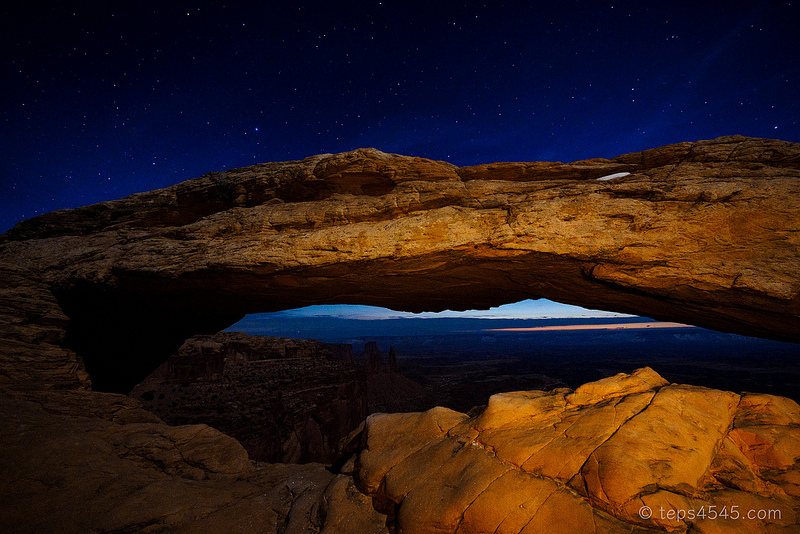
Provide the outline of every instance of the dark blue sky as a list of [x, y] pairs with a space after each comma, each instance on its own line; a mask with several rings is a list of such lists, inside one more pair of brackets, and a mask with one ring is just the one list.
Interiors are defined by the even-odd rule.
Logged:
[[418, 2], [385, 0], [369, 2], [138, 2], [14, 2], [0, 11], [1, 105], [0, 232], [25, 218], [56, 209], [79, 206], [168, 185], [212, 171], [367, 146], [466, 165], [500, 160], [572, 160], [616, 155], [674, 142], [737, 134], [800, 141], [800, 65], [800, 3], [795, 1], [665, 2]]

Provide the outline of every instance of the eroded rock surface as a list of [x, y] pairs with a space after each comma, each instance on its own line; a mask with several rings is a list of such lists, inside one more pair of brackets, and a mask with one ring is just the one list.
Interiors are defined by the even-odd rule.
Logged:
[[504, 393], [493, 396], [482, 413], [472, 417], [443, 408], [412, 414], [377, 414], [369, 417], [361, 434], [350, 438], [357, 453], [350, 462], [357, 484], [404, 533], [505, 533], [742, 532], [797, 532], [800, 516], [800, 406], [788, 399], [757, 394], [737, 394], [692, 386], [669, 384], [648, 367], [629, 375], [619, 375], [576, 389]]
[[340, 439], [353, 430], [368, 415], [365, 372], [354, 364], [352, 346], [328, 345], [316, 341], [244, 335], [240, 333], [221, 333], [216, 335], [190, 338], [181, 348], [132, 391], [131, 396], [141, 400], [145, 407], [171, 424], [206, 423], [236, 438], [255, 460], [287, 463], [330, 462], [332, 453]]
[[6, 388], [0, 389], [0, 426], [3, 440], [0, 444], [0, 519], [4, 533], [109, 533], [113, 532], [258, 533], [377, 533], [385, 530], [385, 517], [373, 511], [368, 498], [354, 488], [352, 478], [330, 473], [322, 464], [276, 465], [253, 463], [239, 442], [205, 425], [168, 426], [126, 396], [82, 391], [23, 391]]
[[373, 415], [340, 446], [345, 455], [339, 474], [318, 465], [272, 465], [251, 462], [239, 442], [205, 425], [168, 426], [126, 396], [85, 391], [0, 389], [0, 425], [3, 429], [0, 494], [4, 497], [0, 517], [7, 532], [228, 532], [377, 534], [382, 533], [639, 533], [794, 533], [800, 523], [800, 406], [788, 399], [760, 394], [740, 394], [667, 383], [647, 367], [629, 375], [622, 374], [571, 390], [513, 392], [494, 395], [485, 409], [472, 417], [444, 408], [415, 413]]

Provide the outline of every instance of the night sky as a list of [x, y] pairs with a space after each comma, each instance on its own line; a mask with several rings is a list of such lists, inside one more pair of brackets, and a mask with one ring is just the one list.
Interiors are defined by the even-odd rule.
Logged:
[[2, 136], [0, 166], [0, 232], [25, 218], [56, 209], [75, 207], [172, 184], [212, 171], [370, 146], [386, 151], [446, 160], [460, 166], [493, 161], [573, 160], [617, 155], [675, 142], [735, 134], [800, 141], [800, 64], [800, 1], [661, 2], [409, 2], [193, 2], [140, 0], [136, 2], [5, 2], [0, 27]]

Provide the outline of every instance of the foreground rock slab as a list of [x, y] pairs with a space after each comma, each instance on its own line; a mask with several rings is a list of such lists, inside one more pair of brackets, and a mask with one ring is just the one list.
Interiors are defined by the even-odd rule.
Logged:
[[369, 417], [361, 434], [353, 437], [358, 449], [350, 464], [358, 486], [390, 519], [399, 533], [589, 533], [672, 532], [713, 533], [798, 532], [800, 517], [800, 406], [788, 399], [757, 394], [737, 394], [692, 386], [669, 384], [648, 367], [629, 375], [619, 375], [571, 390], [517, 392], [494, 395], [484, 411], [473, 418], [444, 408], [413, 414], [377, 414]]
[[800, 527], [800, 406], [788, 399], [760, 394], [740, 394], [667, 383], [653, 370], [646, 368], [570, 389], [495, 394], [483, 410], [472, 417], [444, 408], [414, 413], [373, 415], [340, 446], [344, 454], [337, 473], [319, 464], [269, 464], [252, 462], [239, 442], [205, 425], [168, 426], [126, 396], [83, 391], [0, 390], [0, 458], [0, 516], [5, 532], [144, 532], [385, 534], [392, 533], [596, 533], [796, 533]]
[[352, 478], [331, 473], [319, 464], [258, 464], [250, 461], [243, 447], [235, 440], [205, 425], [169, 426], [122, 395], [76, 391], [28, 391], [0, 390], [0, 427], [3, 431], [0, 446], [0, 519], [4, 533], [109, 533], [113, 532], [258, 533], [376, 533], [385, 531], [385, 517], [372, 509], [369, 499], [354, 488]]

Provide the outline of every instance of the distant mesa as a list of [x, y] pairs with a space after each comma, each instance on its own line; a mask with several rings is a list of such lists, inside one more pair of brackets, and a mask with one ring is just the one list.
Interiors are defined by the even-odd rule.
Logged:
[[486, 308], [532, 297], [800, 343], [800, 143], [731, 136], [705, 141], [681, 143], [612, 158], [572, 162], [493, 163], [468, 167], [365, 149], [213, 173], [167, 188], [23, 221], [0, 238], [0, 453], [3, 457], [0, 520], [20, 532], [233, 531], [301, 532], [428, 532], [686, 532], [689, 521], [639, 512], [730, 505], [771, 514], [755, 522], [696, 520], [690, 527], [699, 532], [798, 532], [799, 407], [788, 399], [666, 384], [650, 370], [571, 390], [498, 395], [475, 417], [441, 408], [426, 412], [373, 416], [340, 445], [341, 469], [327, 470], [323, 465], [255, 464], [238, 441], [206, 425], [169, 426], [126, 395], [193, 336], [213, 335], [250, 313], [276, 311], [318, 304], [365, 304], [412, 312]]
[[686, 325], [681, 323], [665, 322], [633, 322], [629, 323], [590, 324], [570, 325], [556, 325], [533, 327], [517, 327], [486, 329], [483, 331], [494, 332], [524, 332], [547, 331], [589, 330], [624, 330], [635, 329], [686, 328], [692, 328], [694, 325]]

